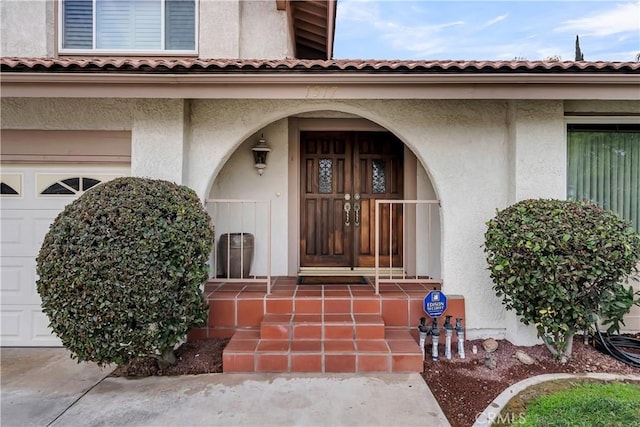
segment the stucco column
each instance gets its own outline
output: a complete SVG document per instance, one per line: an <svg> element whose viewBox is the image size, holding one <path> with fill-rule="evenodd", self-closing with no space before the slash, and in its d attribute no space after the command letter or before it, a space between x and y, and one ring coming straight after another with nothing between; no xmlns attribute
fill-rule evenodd
<svg viewBox="0 0 640 427"><path fill-rule="evenodd" d="M510 101L508 107L509 175L509 205L530 198L553 198L562 199L566 198L566 147L564 109L562 101ZM526 327L513 312L509 310L505 317L505 338L517 345L533 345L540 342L533 326Z"/></svg>
<svg viewBox="0 0 640 427"><path fill-rule="evenodd" d="M510 101L508 108L508 120L510 171L511 179L509 185L509 202L511 203L530 198L557 198L564 199L566 195L566 150L564 112L562 101Z"/></svg>
<svg viewBox="0 0 640 427"><path fill-rule="evenodd" d="M180 184L183 184L183 173L185 166L184 155L188 132L186 128L187 105L185 100L140 100L134 111L132 126L132 155L131 172L132 176L146 177L166 180Z"/></svg>

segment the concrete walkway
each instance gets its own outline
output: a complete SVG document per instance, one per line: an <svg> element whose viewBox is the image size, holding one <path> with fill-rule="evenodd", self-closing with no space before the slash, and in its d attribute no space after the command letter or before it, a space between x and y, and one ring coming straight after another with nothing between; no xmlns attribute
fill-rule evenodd
<svg viewBox="0 0 640 427"><path fill-rule="evenodd" d="M110 369L101 369L93 364L76 364L65 349L48 349L2 348L1 353L1 426L204 426L208 425L241 426L449 426L435 399L419 374L215 374L175 377L152 377L141 379L108 378Z"/></svg>

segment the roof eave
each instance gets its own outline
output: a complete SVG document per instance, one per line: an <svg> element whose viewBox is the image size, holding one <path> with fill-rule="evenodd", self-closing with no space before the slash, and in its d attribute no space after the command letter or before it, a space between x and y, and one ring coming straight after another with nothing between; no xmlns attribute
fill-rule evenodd
<svg viewBox="0 0 640 427"><path fill-rule="evenodd" d="M359 73L355 74L333 73L237 73L167 74L120 73L54 73L4 72L0 84L3 97L160 98L291 99L539 99L621 99L640 100L640 75L615 73L505 74L496 73L452 74L411 74Z"/></svg>

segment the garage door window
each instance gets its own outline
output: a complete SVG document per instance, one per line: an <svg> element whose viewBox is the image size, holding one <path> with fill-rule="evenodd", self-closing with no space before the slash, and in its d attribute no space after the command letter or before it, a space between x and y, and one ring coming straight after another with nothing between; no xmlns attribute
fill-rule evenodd
<svg viewBox="0 0 640 427"><path fill-rule="evenodd" d="M21 196L22 191L22 176L19 174L2 174L0 184L0 193L4 198L5 196L10 197Z"/></svg>
<svg viewBox="0 0 640 427"><path fill-rule="evenodd" d="M18 191L9 185L3 182L1 183L0 184L0 190L2 195L19 195Z"/></svg>
<svg viewBox="0 0 640 427"><path fill-rule="evenodd" d="M100 183L100 180L88 177L73 177L60 180L50 185L41 192L42 195L52 196L61 195L75 195L80 194Z"/></svg>

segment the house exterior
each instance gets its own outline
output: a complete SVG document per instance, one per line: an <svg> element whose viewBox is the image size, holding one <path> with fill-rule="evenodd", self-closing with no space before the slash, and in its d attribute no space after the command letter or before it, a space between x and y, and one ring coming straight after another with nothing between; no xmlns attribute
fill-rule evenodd
<svg viewBox="0 0 640 427"><path fill-rule="evenodd" d="M251 277L295 277L307 270L338 275L356 273L371 276L380 271L437 281L446 295L463 297L468 339L493 336L521 344L536 343L535 332L504 310L492 291L482 246L487 222L499 210L521 199L581 197L569 174L581 165L568 143L575 133L629 133L632 137L624 191L625 211L638 227L638 194L640 98L640 63L512 61L420 61L332 60L335 1L157 1L155 11L137 10L153 24L142 42L119 39L105 29L102 19L125 16L121 10L109 10L102 1L20 1L2 2L1 118L2 138L2 345L34 346L59 344L48 330L35 289L35 256L49 223L64 205L95 184L123 174L164 179L192 187L213 215L217 241L224 232L250 232L256 235ZM252 149L263 139L270 149L262 173L257 173ZM629 330L640 330L640 312L636 309L626 320ZM375 200L381 200L378 222ZM580 173L580 182L593 178ZM376 238L381 248L375 255Z"/></svg>

